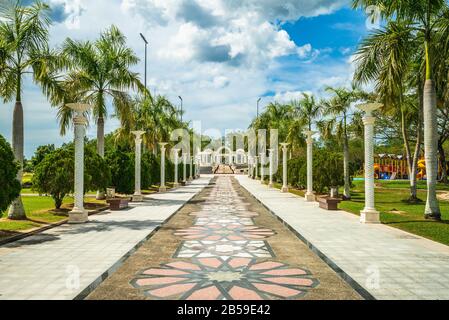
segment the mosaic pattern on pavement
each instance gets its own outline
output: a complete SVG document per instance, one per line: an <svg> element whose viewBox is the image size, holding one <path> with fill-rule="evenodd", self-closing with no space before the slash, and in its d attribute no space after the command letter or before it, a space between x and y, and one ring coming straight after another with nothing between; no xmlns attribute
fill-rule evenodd
<svg viewBox="0 0 449 320"><path fill-rule="evenodd" d="M157 268L145 268L131 281L131 285L140 290L148 297L154 299L174 299L215 300L219 299L236 300L298 299L305 296L309 290L318 286L319 281L313 277L309 271L301 268L292 267L285 263L272 260L275 256L269 244L269 238L277 233L273 230L255 225L254 219L259 214L248 210L249 203L245 202L245 198L239 196L233 185L230 177L219 177L209 195L201 205L201 210L190 215L196 218L192 227L175 230L173 235L183 240L173 258L178 259L186 259L163 264Z"/></svg>

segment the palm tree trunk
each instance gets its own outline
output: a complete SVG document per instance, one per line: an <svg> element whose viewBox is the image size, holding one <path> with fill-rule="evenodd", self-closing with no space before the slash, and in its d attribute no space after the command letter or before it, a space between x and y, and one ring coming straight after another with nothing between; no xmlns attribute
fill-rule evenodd
<svg viewBox="0 0 449 320"><path fill-rule="evenodd" d="M351 199L351 184L349 170L349 144L348 140L347 135L345 135L344 140L344 160L344 197L347 201Z"/></svg>
<svg viewBox="0 0 449 320"><path fill-rule="evenodd" d="M434 82L430 78L428 73L424 88L424 134L425 154L427 177L427 200L425 212L425 219L441 220L441 214L436 192L436 187L438 171L437 148L437 127L438 129L436 106L436 91Z"/></svg>
<svg viewBox="0 0 449 320"><path fill-rule="evenodd" d="M17 178L21 184L22 180L23 169L24 147L24 123L23 108L22 104L19 99L15 104L13 115L12 140L13 150L16 161L20 164L20 169L17 175ZM20 196L14 200L9 209L8 218L14 220L25 220L26 216L21 196Z"/></svg>
<svg viewBox="0 0 449 320"><path fill-rule="evenodd" d="M105 123L104 118L103 116L99 116L97 120L97 152L103 159L104 157L104 127ZM97 200L101 200L105 199L105 191L103 190L98 190L97 193L96 198Z"/></svg>
<svg viewBox="0 0 449 320"><path fill-rule="evenodd" d="M410 184L410 199L408 200L412 200L416 195L416 174L413 168L413 161L410 146L409 139L404 111L402 109L401 111L401 129L406 155L408 167Z"/></svg>

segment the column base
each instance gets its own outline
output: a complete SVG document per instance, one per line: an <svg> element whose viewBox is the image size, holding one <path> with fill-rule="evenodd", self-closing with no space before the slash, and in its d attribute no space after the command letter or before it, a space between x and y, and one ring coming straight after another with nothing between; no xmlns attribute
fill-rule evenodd
<svg viewBox="0 0 449 320"><path fill-rule="evenodd" d="M76 208L75 208L70 212L69 213L69 218L68 223L71 224L81 224L86 223L90 220L88 218L88 214L87 210Z"/></svg>
<svg viewBox="0 0 449 320"><path fill-rule="evenodd" d="M167 191L167 187L160 187L159 190L159 192L166 192Z"/></svg>
<svg viewBox="0 0 449 320"><path fill-rule="evenodd" d="M261 184L265 184L265 180L263 179L259 182L261 182Z"/></svg>
<svg viewBox="0 0 449 320"><path fill-rule="evenodd" d="M179 188L180 186L180 184L178 183L174 183L173 186L173 188Z"/></svg>
<svg viewBox="0 0 449 320"><path fill-rule="evenodd" d="M132 202L143 202L144 198L143 195L133 195L132 200Z"/></svg>
<svg viewBox="0 0 449 320"><path fill-rule="evenodd" d="M268 188L272 189L273 187L274 189L274 183L269 183L268 186Z"/></svg>
<svg viewBox="0 0 449 320"><path fill-rule="evenodd" d="M289 192L289 188L284 186L283 186L281 190L282 193L288 193Z"/></svg>
<svg viewBox="0 0 449 320"><path fill-rule="evenodd" d="M189 179L188 177L188 182L192 182L193 180L193 178L191 176Z"/></svg>
<svg viewBox="0 0 449 320"><path fill-rule="evenodd" d="M306 194L305 197L306 202L314 202L316 201L316 197L315 194L311 193L313 194Z"/></svg>
<svg viewBox="0 0 449 320"><path fill-rule="evenodd" d="M379 224L381 223L380 218L380 213L374 209L364 209L361 213L360 222L364 224Z"/></svg>

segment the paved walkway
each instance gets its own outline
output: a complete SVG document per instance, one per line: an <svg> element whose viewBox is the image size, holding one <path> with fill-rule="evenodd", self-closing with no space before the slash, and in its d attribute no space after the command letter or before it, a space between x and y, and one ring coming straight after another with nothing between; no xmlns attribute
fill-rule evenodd
<svg viewBox="0 0 449 320"><path fill-rule="evenodd" d="M92 292L88 299L118 299L243 300L298 299L360 299L361 297L291 232L276 219L230 176L220 176L208 187L193 199L130 257L115 273Z"/></svg>
<svg viewBox="0 0 449 320"><path fill-rule="evenodd" d="M111 212L107 211L99 215L91 216L89 223L82 225L64 225L4 246L0 247L0 299L73 299L89 291L88 287L92 284L98 284L105 273L118 267L121 259L149 237L151 233L205 187L210 181L211 177L202 177L189 185L170 192L148 196L143 203L133 204L131 209L118 212Z"/></svg>
<svg viewBox="0 0 449 320"><path fill-rule="evenodd" d="M312 246L343 271L342 275L353 280L377 299L449 299L449 247L384 225L361 225L357 216L344 212L331 212L320 209L317 204L306 203L303 199L291 194L283 194L275 189L269 189L258 181L252 180L246 176L237 176L238 181L273 213L279 217L292 228Z"/></svg>

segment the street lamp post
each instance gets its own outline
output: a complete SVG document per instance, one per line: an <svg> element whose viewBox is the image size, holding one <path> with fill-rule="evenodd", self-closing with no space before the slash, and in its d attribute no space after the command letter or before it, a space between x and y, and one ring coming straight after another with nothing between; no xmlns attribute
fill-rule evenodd
<svg viewBox="0 0 449 320"><path fill-rule="evenodd" d="M177 97L180 99L181 105L181 114L180 112L181 120L181 124L183 121L183 98L180 96Z"/></svg>
<svg viewBox="0 0 449 320"><path fill-rule="evenodd" d="M86 223L88 220L88 213L84 208L84 142L87 120L84 115L84 112L88 111L91 107L91 105L76 103L66 105L71 109L77 112L73 119L74 124L75 156L75 175L74 196L75 196L73 209L69 214L69 223L74 224Z"/></svg>
<svg viewBox="0 0 449 320"><path fill-rule="evenodd" d="M384 105L377 103L366 104L357 106L360 110L365 111L365 115L363 119L365 130L365 180L365 207L361 212L361 223L380 223L380 213L375 208L375 201L374 174L375 176L374 167L374 129L375 119L372 115L372 112L382 107Z"/></svg>
<svg viewBox="0 0 449 320"><path fill-rule="evenodd" d="M144 80L145 90L147 87L147 52L148 42L144 35L141 32L140 35L145 44L145 67Z"/></svg>

